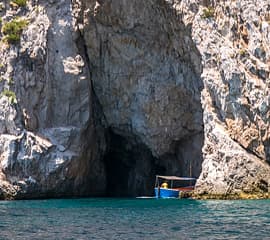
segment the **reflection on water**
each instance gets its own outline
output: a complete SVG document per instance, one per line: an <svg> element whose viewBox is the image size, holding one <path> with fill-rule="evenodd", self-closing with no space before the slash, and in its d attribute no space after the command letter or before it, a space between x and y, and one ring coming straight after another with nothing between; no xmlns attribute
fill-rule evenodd
<svg viewBox="0 0 270 240"><path fill-rule="evenodd" d="M51 200L0 202L0 239L96 239L270 239L270 200L230 201L206 201L184 200L142 199L71 199L69 200Z"/></svg>

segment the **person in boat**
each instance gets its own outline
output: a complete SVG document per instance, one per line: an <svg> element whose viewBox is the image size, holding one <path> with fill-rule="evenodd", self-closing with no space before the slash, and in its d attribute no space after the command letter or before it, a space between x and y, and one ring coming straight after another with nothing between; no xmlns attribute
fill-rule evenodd
<svg viewBox="0 0 270 240"><path fill-rule="evenodd" d="M167 182L163 182L161 185L161 188L166 188L167 190L168 186L168 183Z"/></svg>

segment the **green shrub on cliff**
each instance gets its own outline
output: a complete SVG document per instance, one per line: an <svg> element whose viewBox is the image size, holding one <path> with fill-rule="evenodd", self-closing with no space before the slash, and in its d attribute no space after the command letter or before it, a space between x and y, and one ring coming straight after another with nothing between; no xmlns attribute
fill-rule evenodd
<svg viewBox="0 0 270 240"><path fill-rule="evenodd" d="M2 28L2 32L5 36L5 40L10 44L15 44L19 42L20 41L20 37L23 30L28 24L28 21L23 19L15 18L9 22L5 23Z"/></svg>
<svg viewBox="0 0 270 240"><path fill-rule="evenodd" d="M16 95L13 91L5 89L5 90L2 91L1 96L5 96L8 97L9 102L12 104L18 103L17 102L17 100Z"/></svg>
<svg viewBox="0 0 270 240"><path fill-rule="evenodd" d="M247 50L242 48L242 49L239 50L239 54L241 57L245 57L247 54Z"/></svg>
<svg viewBox="0 0 270 240"><path fill-rule="evenodd" d="M27 0L12 0L11 3L13 3L19 6L20 7L25 7L27 4Z"/></svg>
<svg viewBox="0 0 270 240"><path fill-rule="evenodd" d="M200 16L205 19L209 18L213 18L215 13L215 9L214 8L210 6L211 7L208 7L204 9L203 10L203 14Z"/></svg>

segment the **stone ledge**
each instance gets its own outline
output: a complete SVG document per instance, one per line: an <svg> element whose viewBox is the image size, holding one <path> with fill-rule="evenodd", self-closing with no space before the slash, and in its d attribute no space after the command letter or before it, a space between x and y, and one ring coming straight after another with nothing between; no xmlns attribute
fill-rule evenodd
<svg viewBox="0 0 270 240"><path fill-rule="evenodd" d="M252 200L259 199L270 199L270 193L254 192L250 193L240 192L241 193L233 194L199 194L193 193L192 196L193 199L202 200L239 200L254 199Z"/></svg>

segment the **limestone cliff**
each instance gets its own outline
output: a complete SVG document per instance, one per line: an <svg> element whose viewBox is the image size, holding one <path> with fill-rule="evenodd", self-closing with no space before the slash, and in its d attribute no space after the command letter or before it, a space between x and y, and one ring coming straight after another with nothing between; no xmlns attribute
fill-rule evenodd
<svg viewBox="0 0 270 240"><path fill-rule="evenodd" d="M259 193L268 192L270 179L269 156L269 87L270 55L269 46L270 40L269 1L203 1L199 4L195 1L183 1L175 6L183 15L185 24L192 24L192 36L202 56L203 71L201 76L204 83L204 89L202 93L202 104L204 111L204 125L205 137L203 150L204 158L201 175L197 184L197 192L211 194L248 193Z"/></svg>
<svg viewBox="0 0 270 240"><path fill-rule="evenodd" d="M199 177L196 188L198 194L236 194L244 192L267 193L270 185L269 102L269 92L270 26L269 5L266 1L239 1L153 0L149 1L135 0L130 1L124 0L72 0L57 1L27 0L25 6L8 0L1 2L1 37L0 54L2 61L0 67L0 164L0 198L31 198L73 196L131 196L139 194L151 194L155 174L191 175ZM16 22L19 39L15 38L7 28L8 24Z"/></svg>

